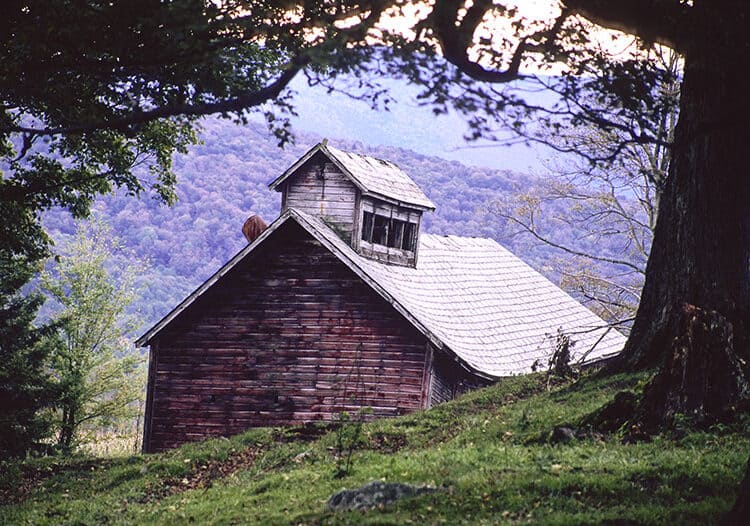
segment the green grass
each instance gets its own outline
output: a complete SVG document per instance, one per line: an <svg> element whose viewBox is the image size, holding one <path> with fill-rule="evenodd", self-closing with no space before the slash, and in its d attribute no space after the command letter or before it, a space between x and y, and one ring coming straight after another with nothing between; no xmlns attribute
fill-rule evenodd
<svg viewBox="0 0 750 526"><path fill-rule="evenodd" d="M0 524L561 524L712 524L730 508L750 450L747 424L654 437L652 442L623 445L616 435L552 445L545 440L555 425L575 424L613 398L616 391L637 389L643 375L625 375L590 379L546 392L538 377L516 377L428 411L364 425L349 476L335 477L336 433L328 433L309 441L280 430L258 429L235 437L192 444L164 454L111 458L42 459L0 465L0 492L15 502L0 506ZM333 513L326 510L325 501L339 489L356 487L374 479L434 485L439 491L366 512ZM243 463L236 454L251 449Z"/></svg>

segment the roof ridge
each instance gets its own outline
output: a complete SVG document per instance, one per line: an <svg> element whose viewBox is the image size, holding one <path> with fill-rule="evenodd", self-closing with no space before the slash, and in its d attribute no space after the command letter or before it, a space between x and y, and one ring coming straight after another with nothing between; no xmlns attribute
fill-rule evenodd
<svg viewBox="0 0 750 526"><path fill-rule="evenodd" d="M339 149L324 140L314 146L278 177L269 184L270 188L278 191L280 185L318 153L324 155L365 195L373 196L379 199L405 206L425 210L434 210L435 206L419 186L406 172L393 162L364 154Z"/></svg>
<svg viewBox="0 0 750 526"><path fill-rule="evenodd" d="M323 145L329 150L333 149L339 152L375 160L384 163L388 164L397 168L400 170L402 169L395 162L368 154L350 150L346 149L338 148L327 143Z"/></svg>
<svg viewBox="0 0 750 526"><path fill-rule="evenodd" d="M427 238L431 240L435 240L439 241L446 240L464 242L463 244L468 244L472 243L476 245L496 245L505 248L501 243L494 239L489 237L473 236L463 236L451 234L422 233L420 236L420 240Z"/></svg>

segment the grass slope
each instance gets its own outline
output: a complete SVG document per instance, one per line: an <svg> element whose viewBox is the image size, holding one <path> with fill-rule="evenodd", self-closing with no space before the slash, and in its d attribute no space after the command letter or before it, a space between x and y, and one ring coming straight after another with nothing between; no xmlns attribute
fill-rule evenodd
<svg viewBox="0 0 750 526"><path fill-rule="evenodd" d="M623 445L617 436L552 445L545 440L555 425L574 424L624 390L637 390L644 377L635 375L588 379L546 392L539 376L516 377L424 412L364 425L349 476L335 477L336 432L301 435L292 430L256 429L235 437L191 444L167 453L108 459L44 459L0 465L0 524L531 524L714 524L731 506L750 448L747 424L656 437L652 442ZM366 512L327 512L325 502L338 489L356 487L374 479L434 485L439 491Z"/></svg>

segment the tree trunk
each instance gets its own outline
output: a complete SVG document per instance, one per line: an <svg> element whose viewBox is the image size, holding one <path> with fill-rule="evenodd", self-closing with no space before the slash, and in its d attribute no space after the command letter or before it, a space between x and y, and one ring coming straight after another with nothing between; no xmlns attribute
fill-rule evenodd
<svg viewBox="0 0 750 526"><path fill-rule="evenodd" d="M750 458L746 467L745 474L737 493L735 504L728 514L724 518L721 523L721 526L744 526L750 523Z"/></svg>
<svg viewBox="0 0 750 526"><path fill-rule="evenodd" d="M678 336L673 339L670 350L662 367L646 388L636 418L640 425L640 430L650 432L672 424L677 414L682 414L696 424L708 424L719 418L726 420L734 418L736 410L750 393L750 389L745 376L742 363L738 360L734 351L732 326L722 315L714 311L706 311L691 305L684 305Z"/></svg>
<svg viewBox="0 0 750 526"><path fill-rule="evenodd" d="M71 406L63 409L62 421L58 441L58 445L65 454L70 453L72 444L74 431L75 413L74 409Z"/></svg>
<svg viewBox="0 0 750 526"><path fill-rule="evenodd" d="M669 353L674 339L680 336L683 306L689 303L705 311L715 311L732 325L734 351L745 368L748 359L750 335L750 185L748 152L750 148L749 101L744 78L750 64L748 32L742 23L750 17L750 9L743 3L728 4L728 0L716 0L706 7L704 2L695 2L696 8L705 10L698 27L694 28L695 44L686 51L680 108L668 180L662 198L639 309L627 344L615 368L635 369L660 365ZM693 346L690 353L713 352L710 347Z"/></svg>
<svg viewBox="0 0 750 526"><path fill-rule="evenodd" d="M718 336L697 339L679 351L684 370L693 366L693 380L705 386L725 374L736 376L737 371L728 371L732 364L739 364L739 378L720 386L724 398L735 400L747 392L747 364L750 336L750 172L750 126L745 76L750 64L750 36L743 24L750 16L747 4L718 0L711 2L695 2L696 9L704 9L694 30L694 41L685 54L685 68L680 100L680 114L676 129L669 175L661 202L640 305L628 342L615 368L634 369L663 365L665 369L674 368L676 361L669 359L686 335L684 305L692 305L704 312L710 312L726 321L731 333L729 347L713 341ZM687 387L683 381L663 381L668 372L663 371L661 385L652 387L643 405L657 419L663 417L668 398L679 398ZM702 407L715 407L710 397L716 396L717 390L705 389L690 403ZM720 373L709 373L707 364L728 368ZM720 347L727 357L711 360Z"/></svg>

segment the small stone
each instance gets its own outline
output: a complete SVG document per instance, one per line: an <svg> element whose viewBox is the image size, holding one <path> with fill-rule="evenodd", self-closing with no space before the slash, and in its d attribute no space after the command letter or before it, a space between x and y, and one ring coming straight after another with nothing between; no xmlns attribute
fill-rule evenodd
<svg viewBox="0 0 750 526"><path fill-rule="evenodd" d="M309 451L305 451L295 456L292 460L296 463L300 463L302 462L309 456L310 452Z"/></svg>

